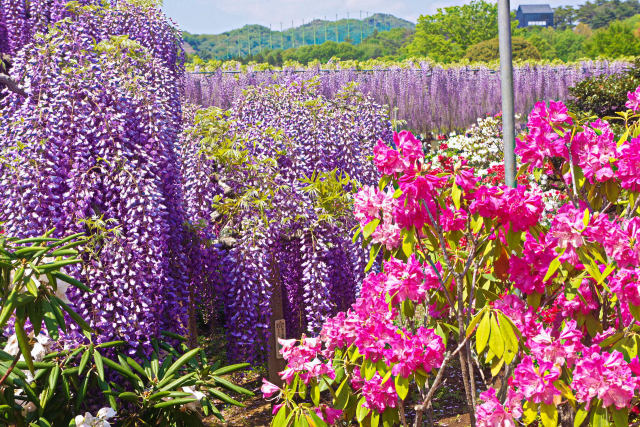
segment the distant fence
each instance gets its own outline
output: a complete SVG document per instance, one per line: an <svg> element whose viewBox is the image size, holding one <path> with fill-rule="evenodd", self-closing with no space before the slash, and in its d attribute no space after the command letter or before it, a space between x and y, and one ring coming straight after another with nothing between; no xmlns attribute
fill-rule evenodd
<svg viewBox="0 0 640 427"><path fill-rule="evenodd" d="M343 87L350 82L358 83L360 91L370 96L377 102L397 109L397 118L406 120L409 128L417 132L444 131L466 128L480 117L500 113L501 104L499 73L492 68L464 67L443 68L438 66L425 66L421 68L392 68L359 70L329 69L242 71L235 70L208 72L188 73L185 84L187 100L201 105L228 108L247 86L274 83L283 84L317 77L319 81L319 90L324 96L332 97ZM536 102L549 99L567 100L569 95L568 89L583 79L598 75L609 75L625 71L631 65L627 62L617 61L587 61L580 63L561 65L526 65L514 68L515 112L526 115Z"/></svg>

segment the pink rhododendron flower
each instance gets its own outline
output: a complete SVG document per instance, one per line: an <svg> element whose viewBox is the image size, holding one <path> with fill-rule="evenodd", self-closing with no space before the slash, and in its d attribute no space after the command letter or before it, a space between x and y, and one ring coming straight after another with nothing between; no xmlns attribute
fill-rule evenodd
<svg viewBox="0 0 640 427"><path fill-rule="evenodd" d="M375 231L371 235L371 240L374 244L378 243L383 245L389 251L393 250L399 247L402 241L400 227L396 224L385 220L376 227Z"/></svg>
<svg viewBox="0 0 640 427"><path fill-rule="evenodd" d="M593 296L589 283L589 279L584 279L581 283L577 293L573 299L569 300L564 293L561 293L556 300L556 304L560 311L560 315L564 318L574 317L576 313L587 314L593 310L598 309L600 306L597 300Z"/></svg>
<svg viewBox="0 0 640 427"><path fill-rule="evenodd" d="M380 172L386 175L391 175L403 171L405 167L398 151L387 146L382 140L378 140L377 144L374 148L374 163Z"/></svg>
<svg viewBox="0 0 640 427"><path fill-rule="evenodd" d="M620 267L627 268L632 268L640 264L640 217L635 217L627 221L623 220L621 225L611 221L601 215L598 220L603 223L599 236L596 236L597 240L602 243L608 256L614 259Z"/></svg>
<svg viewBox="0 0 640 427"><path fill-rule="evenodd" d="M576 266L580 263L576 249L584 245L586 243L584 232L586 228L583 222L584 216L584 209L575 208L572 204L566 204L560 208L555 216L548 234L551 238L556 239L556 247L566 249L560 260L564 262L568 262Z"/></svg>
<svg viewBox="0 0 640 427"><path fill-rule="evenodd" d="M522 258L515 256L511 257L509 261L509 271L510 279L514 282L514 286L525 294L530 294L534 292L543 293L550 281L542 282L545 276L551 262L556 256L552 246L545 243L544 234L539 237L539 241L529 233L527 233L524 245Z"/></svg>
<svg viewBox="0 0 640 427"><path fill-rule="evenodd" d="M515 427L516 425L514 418L497 399L495 388L490 388L478 396L484 402L476 407L476 427Z"/></svg>
<svg viewBox="0 0 640 427"><path fill-rule="evenodd" d="M262 383L261 392L262 392L265 399L270 397L275 393L280 391L279 387L275 385L263 378L262 381L263 385Z"/></svg>
<svg viewBox="0 0 640 427"><path fill-rule="evenodd" d="M628 100L625 104L626 107L634 112L634 113L640 110L640 87L633 92L628 92L627 97L628 95Z"/></svg>
<svg viewBox="0 0 640 427"><path fill-rule="evenodd" d="M460 209L454 211L450 209L445 209L440 212L440 216L439 220L443 230L447 232L461 230L465 228L468 217L466 210Z"/></svg>
<svg viewBox="0 0 640 427"><path fill-rule="evenodd" d="M324 404L319 407L314 408L315 413L325 422L329 425L335 424L342 416L343 411L338 409L332 408Z"/></svg>
<svg viewBox="0 0 640 427"><path fill-rule="evenodd" d="M480 180L480 178L475 176L473 168L467 170L463 169L459 171L455 178L455 183L466 193L472 192L475 188L477 184Z"/></svg>
<svg viewBox="0 0 640 427"><path fill-rule="evenodd" d="M413 165L417 159L422 159L424 155L422 147L422 142L418 139L409 131L404 130L398 133L394 133L394 143L401 151L402 158L405 160L405 165Z"/></svg>
<svg viewBox="0 0 640 427"><path fill-rule="evenodd" d="M546 158L552 158L557 157L568 159L568 153L566 137L560 136L556 131L563 125L571 125L573 122L569 115L566 107L563 103L551 101L548 108L544 102L537 102L529 116L527 125L529 133L520 138L516 138L516 154L520 155L523 163L531 163L532 167L542 168Z"/></svg>
<svg viewBox="0 0 640 427"><path fill-rule="evenodd" d="M423 285L425 277L422 266L418 261L413 253L406 262L393 258L384 262L384 271L388 275L386 283L386 292L392 297L392 304L397 304L407 299L418 302L422 302L426 295L427 289Z"/></svg>
<svg viewBox="0 0 640 427"><path fill-rule="evenodd" d="M356 389L360 389L362 396L366 398L363 406L381 413L387 408L396 408L398 397L395 389L395 385L392 379L387 380L383 385L382 378L377 372L369 381L360 376L360 372L356 369L354 373L352 384Z"/></svg>
<svg viewBox="0 0 640 427"><path fill-rule="evenodd" d="M554 365L562 366L566 363L571 367L577 357L577 353L582 350L583 346L581 342L583 335L577 328L577 324L575 320L570 320L566 324L563 330L558 333L550 329L541 328L540 332L536 336L529 338L528 343L532 355L539 361L549 362Z"/></svg>
<svg viewBox="0 0 640 427"><path fill-rule="evenodd" d="M621 187L628 190L636 192L640 191L640 138L634 138L618 147L618 160L617 165L618 169L615 173L615 176L620 182Z"/></svg>
<svg viewBox="0 0 640 427"><path fill-rule="evenodd" d="M601 120L586 124L585 130L576 134L572 143L572 152L577 160L578 165L582 168L585 177L592 183L595 181L602 182L613 178L614 173L611 163L618 157L616 141L614 139L614 135L608 124Z"/></svg>
<svg viewBox="0 0 640 427"><path fill-rule="evenodd" d="M538 361L538 367L535 366L531 357L527 355L523 357L520 363L514 370L513 385L521 391L525 399L537 403L552 404L555 396L559 396L560 393L553 384L559 377L560 373L560 369L549 362Z"/></svg>
<svg viewBox="0 0 640 427"><path fill-rule="evenodd" d="M640 307L640 269L619 269L610 279L610 290L615 293L620 301L625 304L632 304Z"/></svg>
<svg viewBox="0 0 640 427"><path fill-rule="evenodd" d="M606 408L612 405L620 409L628 406L633 398L638 386L637 382L633 376L630 366L624 359L622 353L615 351L611 353L602 351L598 345L594 345L584 351L582 357L576 362L571 385L575 392L576 400L587 404L586 408L588 409L593 398L597 397L602 400L602 406Z"/></svg>
<svg viewBox="0 0 640 427"><path fill-rule="evenodd" d="M406 332L402 334L396 334L397 338L387 353L387 361L394 364L392 370L393 375L407 378L415 371L420 368L428 373L435 369L440 367L444 356L444 345L441 338L432 330L422 327L420 327L415 335Z"/></svg>

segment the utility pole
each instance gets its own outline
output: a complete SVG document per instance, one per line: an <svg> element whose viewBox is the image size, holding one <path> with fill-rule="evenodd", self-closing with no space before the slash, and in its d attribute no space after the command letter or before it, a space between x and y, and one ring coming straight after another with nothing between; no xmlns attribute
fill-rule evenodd
<svg viewBox="0 0 640 427"><path fill-rule="evenodd" d="M272 28L271 23L269 28L270 34L269 32L270 40L270 50L273 50L273 40L272 36L273 36L272 32Z"/></svg>
<svg viewBox="0 0 640 427"><path fill-rule="evenodd" d="M292 45L295 49L295 41L296 43L295 35L294 22L292 19L292 28L291 26L292 34Z"/></svg>
<svg viewBox="0 0 640 427"><path fill-rule="evenodd" d="M317 25L314 24L313 26L314 36L314 46L317 45L317 35L316 33L317 29ZM315 19L314 20L315 22Z"/></svg>
<svg viewBox="0 0 640 427"><path fill-rule="evenodd" d="M326 16L324 18L324 41L322 42L326 42L327 40L327 30L328 22Z"/></svg>
<svg viewBox="0 0 640 427"><path fill-rule="evenodd" d="M349 16L349 12L347 12L347 36L349 40L351 40L350 33L350 29Z"/></svg>
<svg viewBox="0 0 640 427"><path fill-rule="evenodd" d="M506 185L512 187L516 187L515 142L515 130L513 76L510 8L510 0L498 0L498 17L500 64L501 82L503 133L505 180Z"/></svg>
<svg viewBox="0 0 640 427"><path fill-rule="evenodd" d="M284 50L284 40L283 25L281 21L280 25L281 29L281 47L280 45L281 50Z"/></svg>
<svg viewBox="0 0 640 427"><path fill-rule="evenodd" d="M339 39L338 24L338 14L336 14L335 30L336 34L336 42L339 43Z"/></svg>
<svg viewBox="0 0 640 427"><path fill-rule="evenodd" d="M360 34L361 38L360 39L360 43L364 42L363 41L363 23L362 16L362 12L360 9Z"/></svg>
<svg viewBox="0 0 640 427"><path fill-rule="evenodd" d="M305 42L305 33L304 22L304 18L302 21L302 45L303 47L306 43Z"/></svg>

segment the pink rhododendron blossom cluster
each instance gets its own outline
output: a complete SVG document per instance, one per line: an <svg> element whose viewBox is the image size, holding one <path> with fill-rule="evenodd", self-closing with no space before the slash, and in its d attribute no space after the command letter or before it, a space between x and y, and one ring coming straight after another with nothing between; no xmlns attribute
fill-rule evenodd
<svg viewBox="0 0 640 427"><path fill-rule="evenodd" d="M638 378L634 377L629 363L625 361L622 353L616 351L609 353L604 351L596 344L584 350L582 357L577 361L571 385L575 391L576 399L580 402L587 403L587 409L594 396L602 400L602 406L606 408L612 405L618 408L624 408L628 406L638 387Z"/></svg>
<svg viewBox="0 0 640 427"><path fill-rule="evenodd" d="M633 92L628 92L627 97L628 95L628 100L625 105L626 107L634 112L637 112L640 108L640 87Z"/></svg>
<svg viewBox="0 0 640 427"><path fill-rule="evenodd" d="M637 338L640 326L640 138L628 138L640 133L633 123L621 138L605 120L589 121L570 114L562 102L537 103L528 119L527 132L517 140L517 153L532 175L545 176L545 185L554 186L562 195L549 218L541 191L525 184L514 187L486 184L463 159L453 162L441 158L435 166L421 159L421 145L408 133L395 134L395 149L378 143L373 160L383 176L378 187L364 187L355 197L354 210L369 245L371 272L364 278L358 299L349 309L327 320L316 342L304 337L299 345L286 344L283 352L288 361L287 376L312 387L322 378L335 390L348 388L349 400L336 396L332 402L342 416L357 410L360 425L382 420L389 425L408 425L406 404L414 405L416 426L421 419L454 356L459 359L466 398L478 426L507 427L542 421L542 426L571 423L580 415L584 425L598 424L604 418L625 424L630 410L640 399L640 363ZM491 387L476 397L473 359L507 382L499 394ZM640 90L629 96L634 110L640 109ZM386 229L394 229L394 239L376 237ZM357 402L355 408L344 402Z"/></svg>

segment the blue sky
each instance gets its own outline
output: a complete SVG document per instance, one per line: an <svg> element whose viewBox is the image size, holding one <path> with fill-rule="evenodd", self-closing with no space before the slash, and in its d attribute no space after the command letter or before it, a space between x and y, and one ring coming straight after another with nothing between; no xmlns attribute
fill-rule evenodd
<svg viewBox="0 0 640 427"><path fill-rule="evenodd" d="M281 22L285 29L291 27L292 23L296 26L316 18L335 19L337 13L340 19L348 16L359 19L360 11L372 13L388 13L415 22L419 15L435 12L438 8L468 3L464 0L163 0L164 12L175 21L181 29L194 33L216 34L249 24L261 24L279 31ZM546 3L555 6L570 4L574 5L584 3L580 0L511 0L511 6L514 10L520 4Z"/></svg>

